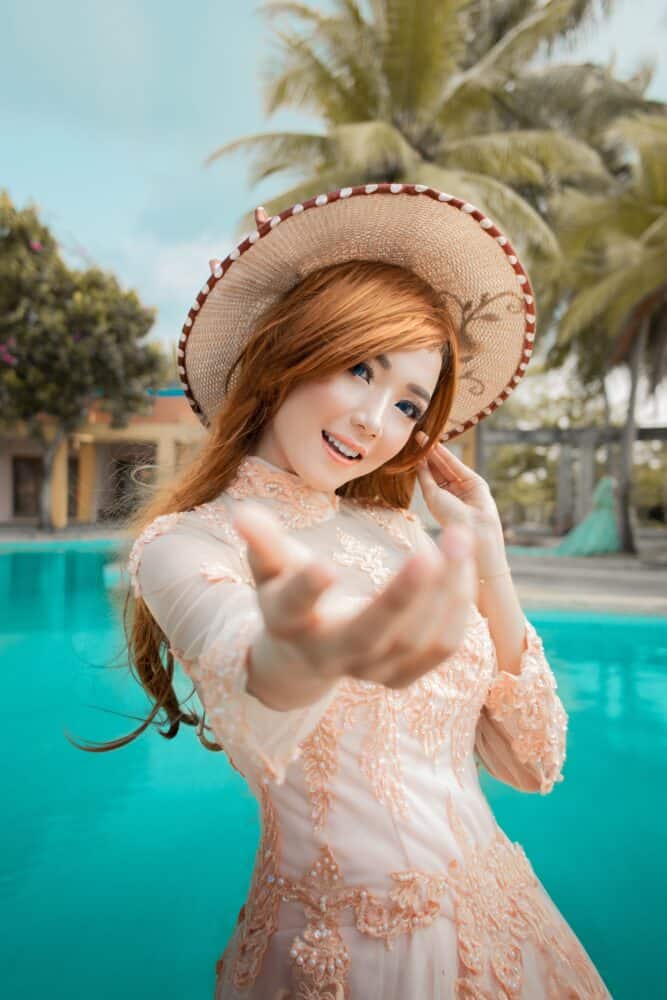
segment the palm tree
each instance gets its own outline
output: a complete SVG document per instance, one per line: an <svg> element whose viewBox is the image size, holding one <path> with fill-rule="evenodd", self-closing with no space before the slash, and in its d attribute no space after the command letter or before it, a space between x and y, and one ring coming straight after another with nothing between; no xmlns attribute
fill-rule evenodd
<svg viewBox="0 0 667 1000"><path fill-rule="evenodd" d="M290 31L276 31L280 54L264 75L266 113L290 106L320 117L324 127L320 132L268 132L242 137L217 148L206 160L207 165L240 149L251 155L251 182L256 183L275 174L297 174L298 183L265 205L271 214L320 190L376 181L417 182L462 194L510 231L520 252L531 267L545 317L553 298L559 255L557 239L536 208L537 194L571 184L598 191L610 181L600 154L575 135L519 120L513 113L505 86L516 86L534 53L577 28L598 5L591 0L414 0L331 0L332 13L324 13L303 3L278 1L260 7L269 18L290 17ZM239 232L255 228L251 212L240 221Z"/></svg>
<svg viewBox="0 0 667 1000"><path fill-rule="evenodd" d="M621 119L605 131L605 140L610 161L614 161L618 179L613 190L603 196L592 196L568 189L552 202L556 228L564 252L571 291L558 326L558 339L549 356L558 364L568 351L576 351L583 380L591 379L596 374L588 359L592 349L597 358L606 358L606 370L625 364L630 372L630 391L622 444L619 480L622 543L625 551L636 552L629 514L633 446L636 435L635 410L639 376L646 373L649 393L654 394L667 373L667 175L664 166L667 159L667 118L662 114L641 114Z"/></svg>

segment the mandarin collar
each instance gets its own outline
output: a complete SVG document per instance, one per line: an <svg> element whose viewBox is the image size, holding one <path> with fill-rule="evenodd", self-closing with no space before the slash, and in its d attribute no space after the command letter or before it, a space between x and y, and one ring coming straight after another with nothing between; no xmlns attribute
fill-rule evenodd
<svg viewBox="0 0 667 1000"><path fill-rule="evenodd" d="M296 473L288 471L257 455L246 455L239 464L235 478L225 491L235 499L250 499L257 497L275 500L298 513L303 513L307 520L327 519L340 509L340 497L336 494L314 488Z"/></svg>

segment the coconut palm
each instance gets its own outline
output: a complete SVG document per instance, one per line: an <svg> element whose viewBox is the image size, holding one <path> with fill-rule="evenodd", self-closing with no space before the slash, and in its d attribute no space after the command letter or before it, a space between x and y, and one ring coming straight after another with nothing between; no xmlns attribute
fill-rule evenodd
<svg viewBox="0 0 667 1000"><path fill-rule="evenodd" d="M547 127L506 126L506 83L520 78L524 66L540 49L578 27L596 5L590 0L372 0L332 0L330 14L301 3L280 1L259 8L271 18L289 17L289 31L276 30L280 54L263 72L267 114L288 106L317 116L325 128L319 132L263 132L226 143L211 154L208 164L241 149L251 155L251 182L256 183L276 174L296 175L298 183L266 204L270 214L317 192L367 181L418 182L463 195L510 231L520 252L531 266L544 311L548 306L560 250L553 233L535 207L535 193L568 184L598 190L610 180L600 155L578 137ZM254 229L252 212L242 218L239 231Z"/></svg>
<svg viewBox="0 0 667 1000"><path fill-rule="evenodd" d="M664 165L667 160L667 118L662 114L641 114L621 119L606 131L604 140L618 177L614 190L601 197L567 189L551 203L557 231L567 262L567 279L571 292L559 322L557 342L550 353L550 361L560 364L565 354L574 350L579 360L581 378L588 380L596 376L595 366L590 363L591 350L598 359L606 358L606 371L620 364L629 367L631 385L622 447L619 489L622 543L625 551L636 552L629 516L629 496L632 468L632 451L636 435L635 408L639 376L646 373L650 394L655 392L667 373L667 175Z"/></svg>

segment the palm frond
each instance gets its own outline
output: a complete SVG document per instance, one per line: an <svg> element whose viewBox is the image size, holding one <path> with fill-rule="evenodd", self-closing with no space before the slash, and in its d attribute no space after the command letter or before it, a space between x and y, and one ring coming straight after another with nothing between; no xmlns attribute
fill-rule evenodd
<svg viewBox="0 0 667 1000"><path fill-rule="evenodd" d="M297 33L273 32L282 44L282 50L273 63L268 63L261 73L266 113L270 114L281 106L294 106L323 113L319 103L321 91L326 95L328 80L334 79L339 89L360 118L381 117L386 114L387 102L376 33L372 25L366 23L353 0L339 0L337 6L341 12L338 16L325 15L303 4L282 1L264 5L260 10L272 17L289 16L305 22L313 28L307 39ZM340 103L336 101L327 116L331 122L355 120L348 113L339 118ZM315 90L309 96L299 84L299 77L305 70Z"/></svg>
<svg viewBox="0 0 667 1000"><path fill-rule="evenodd" d="M532 127L564 128L568 133L597 145L599 134L612 121L620 116L643 111L656 111L663 105L646 99L633 82L616 79L608 68L589 63L573 64L566 63L522 70L508 79L501 80L496 95L510 122L521 124L532 123Z"/></svg>
<svg viewBox="0 0 667 1000"><path fill-rule="evenodd" d="M602 324L611 339L618 336L630 312L643 297L650 294L664 282L664 256L659 250L651 249L637 255L636 259L623 268L617 268L603 276L598 282L587 285L574 296L560 322L558 334L559 341L568 343L585 333L592 326Z"/></svg>
<svg viewBox="0 0 667 1000"><path fill-rule="evenodd" d="M500 225L529 267L530 261L543 260L556 260L560 258L560 250L557 240L552 231L528 202L506 185L488 176L477 173L452 169L435 164L423 162L418 169L419 181L468 200Z"/></svg>
<svg viewBox="0 0 667 1000"><path fill-rule="evenodd" d="M641 241L646 247L662 246L665 253L665 258L667 261L667 211L664 211L642 234Z"/></svg>
<svg viewBox="0 0 667 1000"><path fill-rule="evenodd" d="M339 124L373 117L374 109L366 106L363 94L357 94L345 75L338 67L330 65L324 57L317 54L314 48L304 39L277 31L273 33L282 46L279 62L268 62L261 72L261 83L264 96L265 112L270 115L283 106L311 112L324 118L327 123Z"/></svg>
<svg viewBox="0 0 667 1000"><path fill-rule="evenodd" d="M410 145L398 129L388 123L380 121L371 121L339 126L330 130L331 144L331 158L326 165L332 167L337 163L352 172L357 171L358 179L356 183L397 178L403 179L412 177L420 162L418 154Z"/></svg>
<svg viewBox="0 0 667 1000"><path fill-rule="evenodd" d="M627 239L639 239L661 214L659 209L636 198L631 193L621 192L602 197L592 197L570 187L550 199L550 215L565 255L577 259L588 249Z"/></svg>
<svg viewBox="0 0 667 1000"><path fill-rule="evenodd" d="M561 133L545 130L515 130L471 137L447 143L443 152L448 164L464 169L482 173L488 173L508 184L545 186L555 179L567 183L595 182L598 186L611 180L599 155L586 144Z"/></svg>
<svg viewBox="0 0 667 1000"><path fill-rule="evenodd" d="M315 169L319 164L331 158L330 150L332 141L329 136L311 133L271 132L246 136L225 144L210 154L204 162L205 167L220 159L239 151L251 154L250 177L253 184L257 183L274 173L296 168L306 171Z"/></svg>
<svg viewBox="0 0 667 1000"><path fill-rule="evenodd" d="M493 85L520 70L546 40L556 36L564 30L575 0L549 0L546 4L530 11L523 19L497 41L473 66L461 73L451 75L447 80L440 97L441 108L453 98L457 90L471 78L482 84Z"/></svg>
<svg viewBox="0 0 667 1000"><path fill-rule="evenodd" d="M632 178L631 183L637 196L663 206L667 207L667 116L661 115L639 114L618 119L605 131L605 139L608 149L613 150L616 157L624 160Z"/></svg>
<svg viewBox="0 0 667 1000"><path fill-rule="evenodd" d="M438 100L442 80L458 70L465 48L461 12L469 5L469 0L384 0L380 39L382 50L382 68L391 101L393 120L400 121L406 116L412 117L433 107Z"/></svg>

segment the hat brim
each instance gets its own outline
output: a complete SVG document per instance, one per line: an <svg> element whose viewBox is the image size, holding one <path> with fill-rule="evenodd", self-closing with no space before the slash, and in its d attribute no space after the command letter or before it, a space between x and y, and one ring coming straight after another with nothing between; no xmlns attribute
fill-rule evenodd
<svg viewBox="0 0 667 1000"><path fill-rule="evenodd" d="M527 275L508 239L490 219L468 202L426 186L385 183L345 188L316 196L269 219L233 249L203 286L185 321L178 348L179 373L187 399L204 426L209 426L224 398L226 374L247 343L263 312L315 269L352 259L380 260L410 268L443 295L458 330L461 365L456 397L442 440L452 439L492 413L514 390L524 374L533 351L536 317L533 292Z"/></svg>

